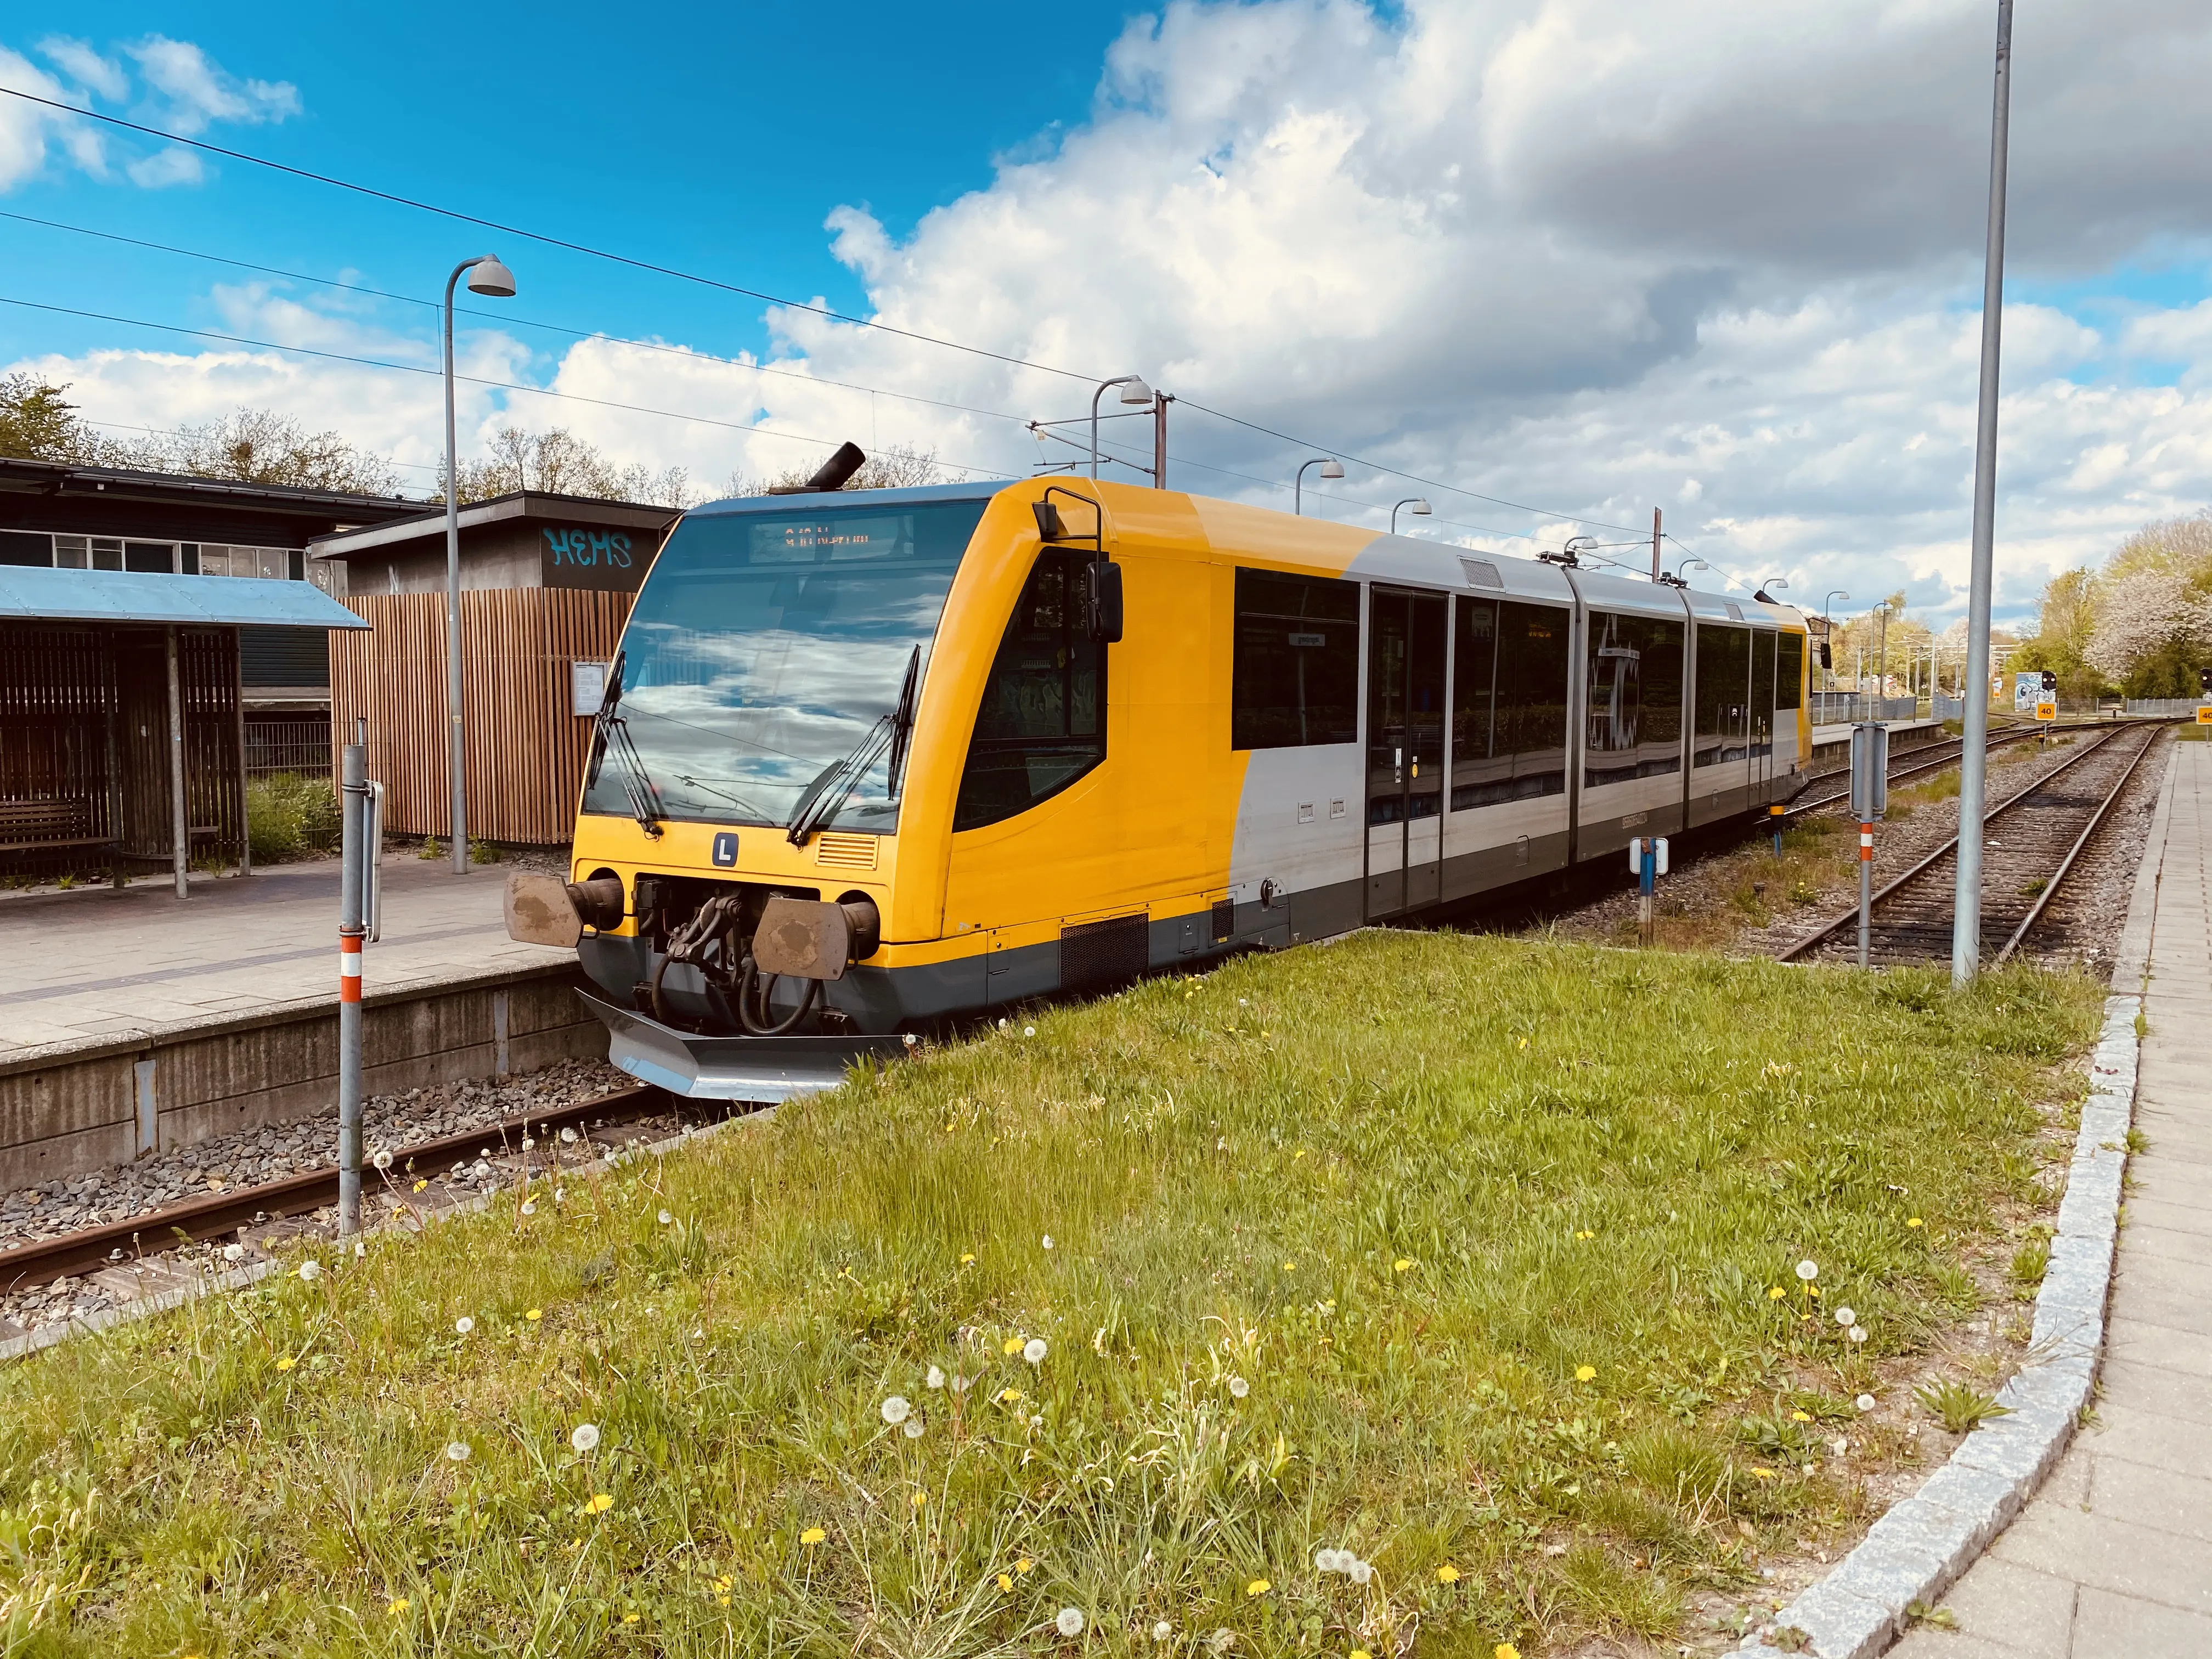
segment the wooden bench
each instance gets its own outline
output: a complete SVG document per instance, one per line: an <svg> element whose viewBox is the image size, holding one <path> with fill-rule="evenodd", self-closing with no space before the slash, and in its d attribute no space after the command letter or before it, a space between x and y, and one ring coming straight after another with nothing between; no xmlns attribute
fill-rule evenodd
<svg viewBox="0 0 2212 1659"><path fill-rule="evenodd" d="M112 878L120 883L119 837L90 833L90 817L84 803L58 800L0 800L0 854L35 854L89 848L106 848Z"/></svg>

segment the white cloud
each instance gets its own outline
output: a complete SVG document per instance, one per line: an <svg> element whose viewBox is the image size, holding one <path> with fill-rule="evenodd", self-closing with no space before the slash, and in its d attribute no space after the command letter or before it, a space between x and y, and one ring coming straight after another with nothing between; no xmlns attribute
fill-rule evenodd
<svg viewBox="0 0 2212 1659"><path fill-rule="evenodd" d="M154 189L203 183L206 176L206 167L197 152L178 146L169 146L129 163L126 171L132 182L144 188Z"/></svg>
<svg viewBox="0 0 2212 1659"><path fill-rule="evenodd" d="M212 62L198 45L155 35L125 47L147 83L167 99L164 125L191 137L217 120L254 123L281 120L301 111L298 90L289 83L236 78Z"/></svg>
<svg viewBox="0 0 2212 1659"><path fill-rule="evenodd" d="M119 64L102 56L85 41L62 36L51 36L39 43L40 52L87 92L112 101L119 101L128 95L130 80Z"/></svg>
<svg viewBox="0 0 2212 1659"><path fill-rule="evenodd" d="M46 164L48 139L57 140L81 168L96 174L103 169L99 139L79 119L64 112L16 99L0 97L0 192L38 174ZM67 89L21 56L0 46L0 86L58 102L72 102Z"/></svg>

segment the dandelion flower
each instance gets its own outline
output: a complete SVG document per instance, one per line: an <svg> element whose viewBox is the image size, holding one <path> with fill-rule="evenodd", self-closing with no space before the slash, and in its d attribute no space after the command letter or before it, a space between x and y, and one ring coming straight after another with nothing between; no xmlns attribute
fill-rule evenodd
<svg viewBox="0 0 2212 1659"><path fill-rule="evenodd" d="M1437 1571L1437 1577L1439 1582L1447 1584L1455 1583L1461 1576L1459 1570L1450 1563L1447 1562L1439 1566Z"/></svg>
<svg viewBox="0 0 2212 1659"><path fill-rule="evenodd" d="M1856 1344L1864 1343L1869 1339L1869 1334L1863 1327L1855 1324L1847 1332L1848 1340Z"/></svg>
<svg viewBox="0 0 2212 1659"><path fill-rule="evenodd" d="M297 1362L292 1356L285 1355L278 1358L275 1363L275 1369L280 1372L288 1372L295 1368Z"/></svg>
<svg viewBox="0 0 2212 1659"><path fill-rule="evenodd" d="M1002 1571L996 1575L996 1583L1001 1593L1010 1593L1013 1588L1013 1581L1011 1576Z"/></svg>
<svg viewBox="0 0 2212 1659"><path fill-rule="evenodd" d="M1772 1480L1776 1476L1776 1473L1773 1469L1764 1467L1753 1467L1750 1472L1756 1478L1762 1480Z"/></svg>
<svg viewBox="0 0 2212 1659"><path fill-rule="evenodd" d="M945 1385L945 1374L938 1365L932 1364L928 1369L925 1380L927 1387L933 1390L941 1390Z"/></svg>
<svg viewBox="0 0 2212 1659"><path fill-rule="evenodd" d="M420 1193L425 1190L429 1183L428 1178L422 1178L416 1181L413 1185L412 1191Z"/></svg>
<svg viewBox="0 0 2212 1659"><path fill-rule="evenodd" d="M1402 1273L1410 1270L1415 1265L1411 1259L1401 1257L1395 1260L1393 1265L1395 1272Z"/></svg>
<svg viewBox="0 0 2212 1659"><path fill-rule="evenodd" d="M450 1462L467 1462L471 1455L471 1448L466 1443L456 1440L448 1443L446 1449L446 1455Z"/></svg>
<svg viewBox="0 0 2212 1659"><path fill-rule="evenodd" d="M1062 1608L1055 1617L1054 1625L1060 1634L1065 1638L1072 1638L1079 1635L1085 1627L1085 1615L1078 1609L1071 1607Z"/></svg>
<svg viewBox="0 0 2212 1659"><path fill-rule="evenodd" d="M1243 1399L1248 1396L1249 1392L1249 1382L1240 1376L1232 1376L1229 1380L1227 1385L1229 1391L1235 1399Z"/></svg>
<svg viewBox="0 0 2212 1659"><path fill-rule="evenodd" d="M665 1209L662 1209L658 1212L658 1220L660 1224L665 1226L672 1224L674 1218L672 1212Z"/></svg>
<svg viewBox="0 0 2212 1659"><path fill-rule="evenodd" d="M296 1271L298 1277L304 1281L313 1282L320 1277L322 1271L321 1266L316 1259L310 1257L301 1261Z"/></svg>
<svg viewBox="0 0 2212 1659"><path fill-rule="evenodd" d="M1510 1643L1499 1643L1493 1648L1493 1659L1520 1659L1518 1650Z"/></svg>
<svg viewBox="0 0 2212 1659"><path fill-rule="evenodd" d="M1923 1224L1923 1219L1917 1216L1908 1218L1905 1224L1909 1229L1920 1229Z"/></svg>
<svg viewBox="0 0 2212 1659"><path fill-rule="evenodd" d="M1015 1566L1017 1574L1026 1575L1033 1570L1035 1563L1032 1559L1026 1556L1018 1559Z"/></svg>
<svg viewBox="0 0 2212 1659"><path fill-rule="evenodd" d="M571 1433L570 1443L574 1452L579 1455L588 1455L599 1446L601 1441L601 1433L597 1425L587 1422L579 1425Z"/></svg>
<svg viewBox="0 0 2212 1659"><path fill-rule="evenodd" d="M1847 1328L1856 1322L1856 1314L1852 1309L1848 1306L1841 1306L1834 1310L1834 1316L1838 1325Z"/></svg>
<svg viewBox="0 0 2212 1659"><path fill-rule="evenodd" d="M244 1245L234 1243L225 1246L222 1252L223 1258L226 1261L234 1263L243 1260L246 1253Z"/></svg>
<svg viewBox="0 0 2212 1659"><path fill-rule="evenodd" d="M611 1494L602 1492L593 1495L586 1506L588 1511L594 1514L603 1513L613 1506L614 1500Z"/></svg>
<svg viewBox="0 0 2212 1659"><path fill-rule="evenodd" d="M1163 1620L1156 1622L1152 1628L1152 1638L1157 1643L1164 1643L1170 1639L1173 1633L1172 1626L1166 1620Z"/></svg>
<svg viewBox="0 0 2212 1659"><path fill-rule="evenodd" d="M395 1598L388 1603L387 1613L390 1616L398 1617L404 1614L409 1611L410 1604L406 1598Z"/></svg>
<svg viewBox="0 0 2212 1659"><path fill-rule="evenodd" d="M928 1495L926 1491L917 1490L910 1498L910 1505L918 1510L923 1507L927 1502Z"/></svg>
<svg viewBox="0 0 2212 1659"><path fill-rule="evenodd" d="M1054 1241L1049 1234L1042 1235L1042 1245L1044 1249L1050 1250L1055 1248Z"/></svg>
<svg viewBox="0 0 2212 1659"><path fill-rule="evenodd" d="M885 1399L880 1407L883 1420L889 1425L896 1426L906 1421L911 1412L910 1402L903 1396L895 1395Z"/></svg>
<svg viewBox="0 0 2212 1659"><path fill-rule="evenodd" d="M1021 1352L1024 1347L1024 1340L1018 1335L1006 1337L1002 1343L1002 1351L1006 1355L1010 1356Z"/></svg>
<svg viewBox="0 0 2212 1659"><path fill-rule="evenodd" d="M1594 1381L1597 1374L1595 1366L1588 1364L1583 1364L1577 1367L1575 1373L1576 1381L1584 1382Z"/></svg>
<svg viewBox="0 0 2212 1659"><path fill-rule="evenodd" d="M919 1417L908 1418L902 1427L902 1431L907 1438L921 1438L925 1431L924 1421Z"/></svg>
<svg viewBox="0 0 2212 1659"><path fill-rule="evenodd" d="M466 1336L473 1331L475 1324L472 1317L465 1315L457 1318L454 1322L454 1330L459 1335Z"/></svg>
<svg viewBox="0 0 2212 1659"><path fill-rule="evenodd" d="M1032 1338L1021 1349L1024 1358L1033 1366L1040 1365L1047 1356L1048 1351L1047 1343L1042 1338Z"/></svg>
<svg viewBox="0 0 2212 1659"><path fill-rule="evenodd" d="M1779 1286L1771 1287L1767 1294L1770 1300L1778 1301L1784 1299L1787 1293L1785 1288Z"/></svg>
<svg viewBox="0 0 2212 1659"><path fill-rule="evenodd" d="M1818 1277L1817 1263L1809 1259L1800 1261L1796 1268L1796 1275L1801 1280L1808 1284Z"/></svg>
<svg viewBox="0 0 2212 1659"><path fill-rule="evenodd" d="M1857 1396L1855 1403L1857 1410L1863 1413L1869 1412L1875 1409L1878 1402L1871 1394L1863 1393Z"/></svg>
<svg viewBox="0 0 2212 1659"><path fill-rule="evenodd" d="M1248 1597L1256 1597L1267 1594L1272 1588L1271 1582L1264 1578L1255 1578L1249 1583L1246 1589Z"/></svg>
<svg viewBox="0 0 2212 1659"><path fill-rule="evenodd" d="M827 1535L821 1527L809 1527L801 1533L799 1541L804 1545L811 1546L823 1542Z"/></svg>
<svg viewBox="0 0 2212 1659"><path fill-rule="evenodd" d="M640 1615L634 1612L624 1613L622 1622L625 1625L630 1625L639 1622Z"/></svg>
<svg viewBox="0 0 2212 1659"><path fill-rule="evenodd" d="M1001 1390L999 1398L1001 1403L1012 1404L1018 1403L1024 1397L1021 1390L1009 1387Z"/></svg>
<svg viewBox="0 0 2212 1659"><path fill-rule="evenodd" d="M527 1322L537 1322L543 1319L543 1310L534 1307L526 1311L525 1318Z"/></svg>
<svg viewBox="0 0 2212 1659"><path fill-rule="evenodd" d="M971 1265L975 1260L975 1255L970 1252L963 1254L960 1258L960 1265Z"/></svg>
<svg viewBox="0 0 2212 1659"><path fill-rule="evenodd" d="M1808 1422L1812 1420L1809 1414L1802 1410L1794 1410L1790 1414L1792 1420L1797 1422Z"/></svg>

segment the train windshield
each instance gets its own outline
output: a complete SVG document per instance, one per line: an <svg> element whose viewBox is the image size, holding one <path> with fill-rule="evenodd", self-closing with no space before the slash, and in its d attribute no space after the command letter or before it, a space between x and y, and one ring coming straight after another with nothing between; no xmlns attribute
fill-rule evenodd
<svg viewBox="0 0 2212 1659"><path fill-rule="evenodd" d="M820 500L788 512L688 516L672 535L637 597L594 748L584 811L733 824L787 826L804 815L811 827L889 833L896 829L906 732L947 592L987 502L975 500L903 505L828 504Z"/></svg>

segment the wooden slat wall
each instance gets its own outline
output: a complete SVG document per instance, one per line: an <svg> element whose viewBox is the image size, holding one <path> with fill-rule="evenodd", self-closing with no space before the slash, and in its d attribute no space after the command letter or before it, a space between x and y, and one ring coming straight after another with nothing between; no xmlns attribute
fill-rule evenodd
<svg viewBox="0 0 2212 1659"><path fill-rule="evenodd" d="M461 598L470 830L476 837L508 843L555 845L568 841L590 741L591 720L569 713L571 663L613 657L632 595L562 589L526 588L464 592ZM343 601L371 624L371 631L331 635L333 752L353 738L356 717L368 717L369 775L386 785L386 825L397 834L445 836L449 831L444 594L350 595Z"/></svg>

